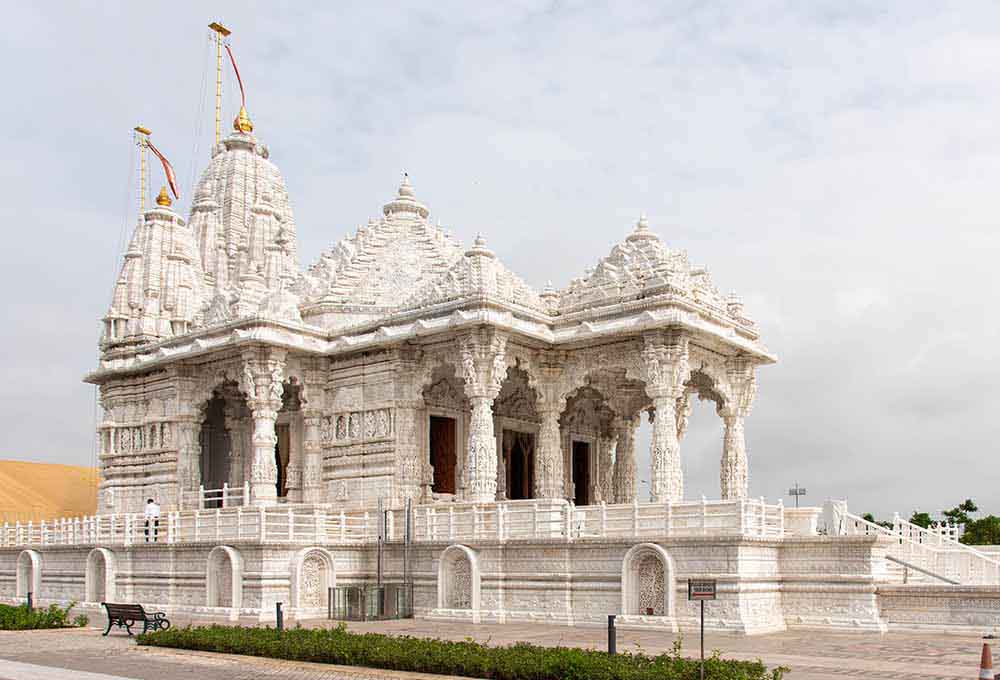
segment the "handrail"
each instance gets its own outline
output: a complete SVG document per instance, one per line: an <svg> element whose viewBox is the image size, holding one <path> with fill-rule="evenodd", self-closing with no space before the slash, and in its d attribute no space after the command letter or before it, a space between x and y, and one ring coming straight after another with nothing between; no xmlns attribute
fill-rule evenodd
<svg viewBox="0 0 1000 680"><path fill-rule="evenodd" d="M954 549L973 554L982 559L1000 566L1000 561L978 550L973 547L962 543L956 539L942 532L932 531L903 519L897 513L893 519L893 525L908 529L911 534L915 533L921 537L925 536L929 539L927 544L935 543L939 546L947 545Z"/></svg>
<svg viewBox="0 0 1000 680"><path fill-rule="evenodd" d="M556 539L566 541L606 537L653 538L715 535L778 538L784 534L783 504L769 505L762 499L710 501L703 498L700 502L603 504L578 507L563 499L508 501L487 504L452 503L415 506L413 513L413 541L420 542L479 540ZM354 544L375 541L378 526L371 510L338 510L328 505L303 505L249 506L225 503L222 507L170 511L161 516L158 527L150 526L150 540L183 543L216 540L235 540L263 542L301 541ZM71 544L133 545L147 541L144 515L127 513L58 520L52 523L3 525L0 529L0 546ZM402 539L402 519L399 509L388 511L389 541Z"/></svg>
<svg viewBox="0 0 1000 680"><path fill-rule="evenodd" d="M932 567L958 577L957 584L1000 584L1000 562L988 557L976 550L948 538L926 542L920 539L934 534L908 522L898 521L891 529L871 522L848 512L843 516L857 527L863 528L866 535L881 535L892 539L889 550L897 554L887 554L887 558L892 557L898 560L918 556Z"/></svg>
<svg viewBox="0 0 1000 680"><path fill-rule="evenodd" d="M943 581L951 585L961 585L961 583L916 565L887 554L886 559L901 565L906 568L913 570Z"/></svg>

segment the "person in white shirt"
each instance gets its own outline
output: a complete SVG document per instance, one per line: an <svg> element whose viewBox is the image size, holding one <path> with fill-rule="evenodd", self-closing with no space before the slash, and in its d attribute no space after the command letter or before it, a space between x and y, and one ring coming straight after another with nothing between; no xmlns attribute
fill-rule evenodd
<svg viewBox="0 0 1000 680"><path fill-rule="evenodd" d="M160 511L160 507L151 497L147 502L144 513L145 517L145 541L149 543L150 537L150 529L152 524L152 529L153 541L156 542L158 538L158 531Z"/></svg>

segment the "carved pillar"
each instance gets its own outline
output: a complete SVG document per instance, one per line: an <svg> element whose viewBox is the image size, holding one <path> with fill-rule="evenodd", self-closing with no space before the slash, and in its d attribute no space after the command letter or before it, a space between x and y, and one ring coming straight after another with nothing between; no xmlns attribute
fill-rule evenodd
<svg viewBox="0 0 1000 680"><path fill-rule="evenodd" d="M419 500L425 488L429 493L429 487L425 482L430 464L423 454L427 440L425 411L426 407L423 397L423 384L419 376L424 375L420 368L423 355L418 349L404 347L397 351L395 365L395 409L386 413L384 427L386 436L391 434L395 442L396 470L393 491L395 502L402 505L406 499ZM431 468L431 484L433 479Z"/></svg>
<svg viewBox="0 0 1000 680"><path fill-rule="evenodd" d="M302 502L303 494L302 488L303 484L303 464L304 454L302 446L303 438L301 412L291 412L289 422L289 461L285 471L287 479L286 486L288 501L296 503Z"/></svg>
<svg viewBox="0 0 1000 680"><path fill-rule="evenodd" d="M282 405L283 375L286 353L282 350L266 348L247 350L243 356L244 361L241 387L247 396L247 402L253 421L252 443L253 455L250 480L253 505L268 505L277 503L277 468L275 462L275 447L277 440L275 429L277 414Z"/></svg>
<svg viewBox="0 0 1000 680"><path fill-rule="evenodd" d="M650 500L654 502L679 501L683 499L683 476L676 425L675 397L668 395L653 398L655 415L651 437L651 473Z"/></svg>
<svg viewBox="0 0 1000 680"><path fill-rule="evenodd" d="M230 487L237 487L243 483L244 457L246 453L244 449L243 433L244 423L242 406L227 401L225 412L225 425L229 442L227 481Z"/></svg>
<svg viewBox="0 0 1000 680"><path fill-rule="evenodd" d="M684 385L690 375L688 360L688 338L682 334L673 332L661 333L657 332L645 336L642 353L647 393L653 401L653 405L656 412L651 440L651 470L650 493L652 502L679 501L683 499L683 473L681 465L677 427L676 402L683 395Z"/></svg>
<svg viewBox="0 0 1000 680"><path fill-rule="evenodd" d="M613 491L614 457L615 437L603 435L597 440L600 448L598 461L598 471L599 479L595 486L596 493L595 502L613 502Z"/></svg>
<svg viewBox="0 0 1000 680"><path fill-rule="evenodd" d="M177 480L182 504L187 507L194 507L191 498L197 499L198 488L201 483L201 468L200 464L201 452L200 440L201 420L198 415L189 415L180 416L176 423L177 445Z"/></svg>
<svg viewBox="0 0 1000 680"><path fill-rule="evenodd" d="M181 507L195 507L198 488L201 482L201 451L200 438L201 426L204 416L201 405L194 403L192 395L196 392L196 382L189 367L178 367L178 375L174 378L175 392L175 413L174 422L168 425L164 438L164 448L176 448L177 454L176 472L177 494L176 503ZM118 451L121 444L119 438L115 437L114 445Z"/></svg>
<svg viewBox="0 0 1000 680"><path fill-rule="evenodd" d="M535 484L534 497L548 499L563 498L565 493L564 462L559 421L561 410L547 403L544 408L540 407L538 413L541 420L535 459Z"/></svg>
<svg viewBox="0 0 1000 680"><path fill-rule="evenodd" d="M547 499L564 498L566 489L564 469L565 469L559 420L566 403L565 395L567 391L563 381L565 365L562 355L549 353L540 357L538 372L539 373L535 388L537 396L536 409L540 423L534 455L534 498Z"/></svg>
<svg viewBox="0 0 1000 680"><path fill-rule="evenodd" d="M502 429L501 428L498 438L500 445L498 449L498 472L497 479L498 483L497 494L497 501L507 500L510 495L508 489L508 474L515 436L504 438Z"/></svg>
<svg viewBox="0 0 1000 680"><path fill-rule="evenodd" d="M321 439L321 431L325 373L323 359L307 360L304 370L304 382L302 400L302 423L303 427L302 446L303 453L302 500L306 503L321 503L323 495L323 455Z"/></svg>
<svg viewBox="0 0 1000 680"><path fill-rule="evenodd" d="M499 392L502 381L506 374L505 354L506 350L506 336L487 329L478 329L460 340L460 345L465 391L471 406L467 458L465 472L466 486L465 490L466 500L477 502L489 502L495 500L497 485L497 455L493 424L492 402Z"/></svg>
<svg viewBox="0 0 1000 680"><path fill-rule="evenodd" d="M720 469L720 489L722 499L735 499L748 497L748 465L744 431L744 419L751 409L756 392L756 385L754 365L744 357L734 357L727 360L727 377L729 385L727 397L717 410L724 423L723 451Z"/></svg>
<svg viewBox="0 0 1000 680"><path fill-rule="evenodd" d="M306 503L321 503L322 489L322 451L320 437L321 417L321 410L306 407L303 411L303 436L302 445L304 456L302 482L302 500Z"/></svg>
<svg viewBox="0 0 1000 680"><path fill-rule="evenodd" d="M612 481L612 495L614 503L630 503L634 501L636 496L636 471L635 448L634 442L637 418L616 418L614 427L617 434L616 453Z"/></svg>

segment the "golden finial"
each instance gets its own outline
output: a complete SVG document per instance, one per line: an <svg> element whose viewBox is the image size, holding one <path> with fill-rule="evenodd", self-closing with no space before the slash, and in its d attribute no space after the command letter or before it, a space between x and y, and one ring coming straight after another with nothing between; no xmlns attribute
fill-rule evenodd
<svg viewBox="0 0 1000 680"><path fill-rule="evenodd" d="M166 186L162 186L160 191L156 199L157 205L164 207L169 207L172 205L172 201L169 195L168 195Z"/></svg>
<svg viewBox="0 0 1000 680"><path fill-rule="evenodd" d="M234 121L234 129L245 133L249 133L253 131L253 125L246 111L245 107L241 106L238 116Z"/></svg>

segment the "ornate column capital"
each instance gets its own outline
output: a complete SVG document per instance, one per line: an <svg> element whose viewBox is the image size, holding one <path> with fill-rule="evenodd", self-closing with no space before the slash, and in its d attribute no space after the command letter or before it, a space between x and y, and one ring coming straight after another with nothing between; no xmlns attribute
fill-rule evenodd
<svg viewBox="0 0 1000 680"><path fill-rule="evenodd" d="M498 395L507 370L506 361L506 351L507 339L506 335L484 327L476 330L459 339L459 349L466 396L471 400L478 398L485 398L491 401Z"/></svg>
<svg viewBox="0 0 1000 680"><path fill-rule="evenodd" d="M247 404L256 417L259 412L276 412L281 409L285 363L287 353L283 350L272 348L254 348L244 351L242 355L243 363L240 379L240 388L246 395Z"/></svg>
<svg viewBox="0 0 1000 680"><path fill-rule="evenodd" d="M685 384L690 377L689 352L689 337L680 331L659 331L644 335L641 353L642 371L647 393L651 398L666 397L677 399L683 394Z"/></svg>
<svg viewBox="0 0 1000 680"><path fill-rule="evenodd" d="M734 416L745 417L749 414L756 396L756 366L751 360L744 356L738 355L726 359L725 366L726 385L724 392L724 400L717 409L720 416L725 417Z"/></svg>

